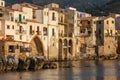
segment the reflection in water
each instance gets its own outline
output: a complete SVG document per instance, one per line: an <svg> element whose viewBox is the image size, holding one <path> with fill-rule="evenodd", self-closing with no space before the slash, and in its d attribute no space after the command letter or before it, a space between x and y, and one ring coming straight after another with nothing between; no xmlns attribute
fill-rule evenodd
<svg viewBox="0 0 120 80"><path fill-rule="evenodd" d="M83 61L71 62L63 62L59 63L59 66L64 66L71 65L74 67L70 68L62 68L50 70L51 69L46 70L42 70L33 72L27 71L29 72L12 72L4 73L0 73L0 80L120 80L120 62L118 61L87 61L81 60Z"/></svg>
<svg viewBox="0 0 120 80"><path fill-rule="evenodd" d="M99 60L99 64L98 61L95 61L96 71L96 80L104 80L104 64L102 64Z"/></svg>

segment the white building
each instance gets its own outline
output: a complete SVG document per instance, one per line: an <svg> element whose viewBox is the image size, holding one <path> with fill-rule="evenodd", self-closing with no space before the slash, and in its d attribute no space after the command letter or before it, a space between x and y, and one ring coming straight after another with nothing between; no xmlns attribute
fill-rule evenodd
<svg viewBox="0 0 120 80"><path fill-rule="evenodd" d="M5 1L4 0L0 0L0 6L5 7Z"/></svg>

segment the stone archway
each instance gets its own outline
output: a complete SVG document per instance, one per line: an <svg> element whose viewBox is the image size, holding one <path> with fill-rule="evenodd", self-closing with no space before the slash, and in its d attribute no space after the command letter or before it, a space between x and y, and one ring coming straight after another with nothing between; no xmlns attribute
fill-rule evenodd
<svg viewBox="0 0 120 80"><path fill-rule="evenodd" d="M62 41L63 40L59 39L59 48L58 52L59 50L58 56L58 60L62 60Z"/></svg>
<svg viewBox="0 0 120 80"><path fill-rule="evenodd" d="M30 48L31 46L32 51L31 52L31 56L44 56L44 49L43 44L39 37L35 36L31 41Z"/></svg>

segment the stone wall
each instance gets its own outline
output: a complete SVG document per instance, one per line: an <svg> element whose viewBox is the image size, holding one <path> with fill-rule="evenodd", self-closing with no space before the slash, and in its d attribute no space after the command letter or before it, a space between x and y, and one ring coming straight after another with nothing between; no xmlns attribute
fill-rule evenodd
<svg viewBox="0 0 120 80"><path fill-rule="evenodd" d="M116 42L114 37L105 37L104 40L104 54L107 55L112 54L116 54L117 42Z"/></svg>

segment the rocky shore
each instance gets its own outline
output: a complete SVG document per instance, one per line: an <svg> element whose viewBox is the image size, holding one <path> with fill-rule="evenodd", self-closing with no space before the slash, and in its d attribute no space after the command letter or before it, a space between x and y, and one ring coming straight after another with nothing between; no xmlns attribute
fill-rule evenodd
<svg viewBox="0 0 120 80"><path fill-rule="evenodd" d="M29 57L22 59L24 58L18 58L18 59L13 56L9 56L6 58L0 58L0 72L11 71L22 71L33 70L48 69L57 69L58 67L60 68L69 68L73 67L71 65L67 65L67 64L64 66L60 65L58 66L58 62L74 61L78 61L82 59L87 60L115 60L120 59L120 56L118 55L110 55L108 56L102 55L98 57L94 55L95 56L88 55L86 56L82 56L82 58L71 60L66 60L56 61L58 60L54 61L44 60L44 58L36 57Z"/></svg>

